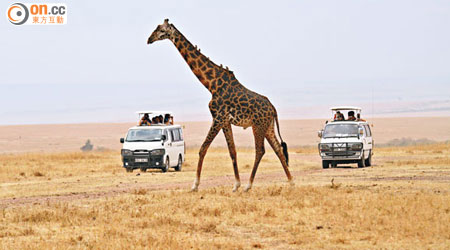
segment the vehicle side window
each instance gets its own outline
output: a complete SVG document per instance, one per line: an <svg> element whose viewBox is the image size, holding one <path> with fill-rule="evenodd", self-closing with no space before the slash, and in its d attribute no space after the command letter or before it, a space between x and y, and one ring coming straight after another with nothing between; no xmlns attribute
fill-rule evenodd
<svg viewBox="0 0 450 250"><path fill-rule="evenodd" d="M183 140L183 136L182 129L180 128L178 129L179 133L180 141L182 141Z"/></svg>
<svg viewBox="0 0 450 250"><path fill-rule="evenodd" d="M173 141L173 138L170 132L171 131L165 130L164 132L167 138L167 140L172 141Z"/></svg>
<svg viewBox="0 0 450 250"><path fill-rule="evenodd" d="M363 131L365 136L367 135L367 133L364 126L363 125L359 125L358 128L358 133L361 128L362 128Z"/></svg>
<svg viewBox="0 0 450 250"><path fill-rule="evenodd" d="M368 137L371 137L372 136L371 133L370 127L367 125L365 125L366 132Z"/></svg>
<svg viewBox="0 0 450 250"><path fill-rule="evenodd" d="M172 129L171 131L170 129L172 136L174 142L179 141L179 135L177 129Z"/></svg>
<svg viewBox="0 0 450 250"><path fill-rule="evenodd" d="M180 137L178 129L175 129L173 130L175 141L180 141Z"/></svg>
<svg viewBox="0 0 450 250"><path fill-rule="evenodd" d="M169 130L169 134L171 135L172 141L175 141L175 137L173 131L174 130Z"/></svg>
<svg viewBox="0 0 450 250"><path fill-rule="evenodd" d="M363 125L361 125L361 129L362 127L364 131L364 136L366 136L367 138L368 135L366 127Z"/></svg>

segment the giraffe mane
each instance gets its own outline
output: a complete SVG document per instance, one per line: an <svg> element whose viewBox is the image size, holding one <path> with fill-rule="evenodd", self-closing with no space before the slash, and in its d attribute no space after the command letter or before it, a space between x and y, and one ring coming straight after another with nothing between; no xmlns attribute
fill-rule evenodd
<svg viewBox="0 0 450 250"><path fill-rule="evenodd" d="M201 54L201 49L196 45L194 45L195 50L197 51L203 56L210 62L215 66L222 68L224 70L228 71L228 73L233 74L233 70L232 72L228 67L224 68L221 63L219 67L219 65L218 65L214 62L208 57L202 53ZM175 26L174 24L170 24L170 25L175 31L173 32L178 32L179 34L184 36ZM189 41L188 41L189 43L191 42ZM186 39L187 41L187 38Z"/></svg>

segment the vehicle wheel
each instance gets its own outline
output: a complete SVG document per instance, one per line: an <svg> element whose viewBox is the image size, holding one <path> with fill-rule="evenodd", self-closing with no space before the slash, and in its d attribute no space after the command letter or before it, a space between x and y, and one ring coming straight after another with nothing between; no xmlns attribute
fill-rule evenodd
<svg viewBox="0 0 450 250"><path fill-rule="evenodd" d="M337 163L333 162L332 161L331 166L332 168L336 168L337 167Z"/></svg>
<svg viewBox="0 0 450 250"><path fill-rule="evenodd" d="M169 167L170 162L169 164L169 159L167 156L165 165L162 169L162 172L167 172L168 171L170 166Z"/></svg>
<svg viewBox="0 0 450 250"><path fill-rule="evenodd" d="M127 167L126 170L126 172L133 172L133 168L129 167Z"/></svg>
<svg viewBox="0 0 450 250"><path fill-rule="evenodd" d="M141 173L142 172L146 172L147 170L147 168L140 168Z"/></svg>
<svg viewBox="0 0 450 250"><path fill-rule="evenodd" d="M365 163L365 159L364 152L363 150L361 160L358 161L358 168L364 168L366 166Z"/></svg>
<svg viewBox="0 0 450 250"><path fill-rule="evenodd" d="M181 154L179 157L177 166L175 167L175 171L181 171L182 167L182 159Z"/></svg>
<svg viewBox="0 0 450 250"><path fill-rule="evenodd" d="M365 161L365 165L366 167L371 166L371 155L372 157L371 151L369 152L369 156Z"/></svg>
<svg viewBox="0 0 450 250"><path fill-rule="evenodd" d="M329 168L330 162L325 160L324 161L323 159L322 164L323 169L325 169Z"/></svg>

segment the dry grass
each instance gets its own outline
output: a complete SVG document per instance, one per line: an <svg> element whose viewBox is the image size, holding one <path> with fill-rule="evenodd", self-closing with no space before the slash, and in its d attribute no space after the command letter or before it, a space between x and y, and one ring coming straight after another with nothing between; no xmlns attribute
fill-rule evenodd
<svg viewBox="0 0 450 250"><path fill-rule="evenodd" d="M339 189L309 186L292 188L276 185L269 185L254 190L250 193L231 193L228 188L219 187L192 193L184 191L152 192L147 194L133 193L111 199L46 205L2 210L0 236L4 247L37 248L50 248L56 245L62 248L72 247L95 248L144 248L150 246L158 248L250 248L256 245L266 248L328 248L332 247L377 248L446 248L450 242L450 233L448 223L441 223L450 220L450 201L448 193L432 193L425 191L399 194L403 189L387 189L383 187L371 187L356 189L352 187L343 187Z"/></svg>
<svg viewBox="0 0 450 250"><path fill-rule="evenodd" d="M254 189L248 193L231 191L233 182L231 162L225 149L212 148L206 159L202 184L198 193L189 193L186 188L179 189L170 188L172 183L192 182L198 153L190 149L183 172L171 172L164 174L154 171L139 175L126 173L120 166L120 158L116 152L9 155L0 155L0 203L12 200L7 197L30 197L38 195L50 195L54 197L73 192L95 193L101 191L106 193L93 199L77 199L35 204L12 204L0 209L0 248L90 248L94 249L133 248L181 249L192 248L210 249L214 248L237 249L263 248L294 249L324 248L329 249L353 248L366 249L394 248L401 249L448 249L450 245L450 162L450 144L436 144L432 145L377 149L374 158L375 167L362 169L348 168L321 170L315 148L291 148L291 170L296 173L296 187L284 184L285 178L274 153L267 153L257 175ZM238 161L242 172L247 173L251 171L254 154L252 149L238 149ZM206 185L206 180L226 175L231 176L215 185ZM170 190L156 191L149 188L151 184L168 184ZM107 195L108 190L129 185L122 194ZM266 175L281 173L270 180Z"/></svg>

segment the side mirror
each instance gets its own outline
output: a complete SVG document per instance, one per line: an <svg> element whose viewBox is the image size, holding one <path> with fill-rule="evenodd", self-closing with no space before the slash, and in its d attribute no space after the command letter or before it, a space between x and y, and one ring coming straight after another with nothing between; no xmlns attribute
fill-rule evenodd
<svg viewBox="0 0 450 250"><path fill-rule="evenodd" d="M167 140L167 136L166 135L162 135L161 139L163 140L161 141L166 141Z"/></svg>
<svg viewBox="0 0 450 250"><path fill-rule="evenodd" d="M318 131L318 137L321 138L322 138L323 134L323 130L319 130L321 131Z"/></svg>
<svg viewBox="0 0 450 250"><path fill-rule="evenodd" d="M120 138L120 143L124 143L124 138Z"/></svg>

